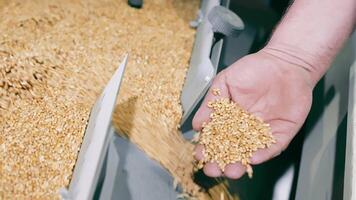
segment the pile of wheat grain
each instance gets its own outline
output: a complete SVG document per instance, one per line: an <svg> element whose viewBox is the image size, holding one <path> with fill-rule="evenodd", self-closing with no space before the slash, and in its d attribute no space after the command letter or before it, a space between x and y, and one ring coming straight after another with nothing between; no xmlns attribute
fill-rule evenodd
<svg viewBox="0 0 356 200"><path fill-rule="evenodd" d="M203 164L209 162L214 162L218 164L219 167L223 172L226 165L233 163L241 162L247 169L248 174L251 179L252 175L252 168L250 164L250 159L255 152L259 149L268 148L275 140L272 134L269 124L265 123L259 118L249 113L236 103L227 98L218 98L218 99L208 102L208 106L212 111L209 122L203 123L199 136L199 143L204 146L203 155L203 160L200 161L199 168L202 168ZM215 95L220 96L218 88L212 90Z"/></svg>
<svg viewBox="0 0 356 200"><path fill-rule="evenodd" d="M91 106L117 67L125 53L129 53L130 57L115 114L115 126L134 143L169 170L187 192L202 198L232 198L223 183L209 190L209 194L202 191L193 181L191 177L193 167L192 152L193 146L182 138L177 128L182 113L179 99L193 44L195 31L189 27L189 20L193 19L198 8L199 1L183 0L153 0L145 2L144 8L139 10L128 7L125 0L90 1L52 0L24 1L18 0L0 0L0 178L0 199L49 199L58 198L58 189L69 184L84 132Z"/></svg>

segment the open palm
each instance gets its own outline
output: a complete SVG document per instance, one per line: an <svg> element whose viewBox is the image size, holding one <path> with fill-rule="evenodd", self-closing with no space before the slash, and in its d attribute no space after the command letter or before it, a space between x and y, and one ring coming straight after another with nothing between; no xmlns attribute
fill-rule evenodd
<svg viewBox="0 0 356 200"><path fill-rule="evenodd" d="M258 150L253 156L251 160L251 164L259 164L278 155L286 148L303 124L310 109L312 98L312 91L313 87L309 79L309 72L303 68L299 66L286 61L267 52L261 51L260 52L244 57L225 70L219 73L216 77L210 89L201 106L194 117L193 124L194 129L198 131L202 129L202 123L209 121L211 110L207 107L207 103L213 99L226 97L237 103L249 112L261 118L267 123L271 124L272 133L277 142L269 148ZM245 169L241 163L236 163L225 166L224 175L230 178L239 178L245 173ZM204 167L205 174L212 177L222 176L223 174L216 163L207 163ZM197 146L196 151L196 157L198 160L202 159L202 146ZM216 88L220 89L222 95L218 96L213 95L211 90Z"/></svg>

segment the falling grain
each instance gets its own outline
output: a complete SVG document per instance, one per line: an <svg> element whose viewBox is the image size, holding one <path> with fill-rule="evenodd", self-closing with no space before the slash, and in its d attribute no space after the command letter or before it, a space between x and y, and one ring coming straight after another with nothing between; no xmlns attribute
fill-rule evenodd
<svg viewBox="0 0 356 200"><path fill-rule="evenodd" d="M14 1L0 0L0 161L0 199L58 199L58 189L69 185L91 107L122 59L122 55L128 52L130 57L120 94L114 120L115 127L151 157L159 162L176 178L189 197L197 196L201 199L217 199L222 191L230 197L225 183L208 190L209 194L202 190L192 179L194 163L192 154L194 146L189 142L184 140L178 128L181 116L180 96L192 49L195 31L189 27L189 20L194 18L199 5L198 1L153 0L145 2L145 7L140 10L129 8L126 1L109 0L104 2L83 0L79 1L64 0Z"/></svg>

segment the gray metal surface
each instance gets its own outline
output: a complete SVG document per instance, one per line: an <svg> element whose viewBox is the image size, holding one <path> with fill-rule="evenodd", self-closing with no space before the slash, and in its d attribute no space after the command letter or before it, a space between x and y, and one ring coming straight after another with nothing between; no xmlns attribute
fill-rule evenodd
<svg viewBox="0 0 356 200"><path fill-rule="evenodd" d="M348 114L347 135L345 167L344 184L344 193L343 200L351 200L356 199L356 135L355 137L356 131L356 59L355 60L350 70L349 94L348 110ZM353 42L354 46L354 50L353 52L356 58L356 37L356 33L354 33Z"/></svg>
<svg viewBox="0 0 356 200"><path fill-rule="evenodd" d="M356 42L355 44L356 34L347 42L344 48L339 54L328 72L321 83L323 87L322 93L315 97L320 108L319 116L314 116L313 123L309 125L311 128L304 141L303 149L299 173L296 195L296 200L308 200L321 199L325 200L338 199L342 199L343 186L344 154L345 148L344 139L346 132L345 121L348 108L348 94L349 72L350 67L356 58L355 49L356 51Z"/></svg>
<svg viewBox="0 0 356 200"><path fill-rule="evenodd" d="M356 61L355 61L350 71L350 77L348 110L348 122L347 135L346 152L346 156L344 186L344 193L343 200L349 200L356 199L356 135L355 137L356 131Z"/></svg>
<svg viewBox="0 0 356 200"><path fill-rule="evenodd" d="M173 187L173 179L169 173L156 162L151 159L142 151L136 146L126 139L120 137L115 134L110 144L106 168L105 178L100 197L101 200L161 200L173 200L177 199L178 192Z"/></svg>
<svg viewBox="0 0 356 200"><path fill-rule="evenodd" d="M208 20L212 25L213 30L215 33L219 33L225 36L231 36L235 37L239 35L244 28L244 24L242 20L235 13L231 11L227 8L222 6L216 6L209 12L208 16Z"/></svg>
<svg viewBox="0 0 356 200"><path fill-rule="evenodd" d="M120 65L117 71L116 71L101 95L96 102L92 109L81 147L75 167L70 185L68 190L64 189L61 192L63 199L92 199L97 186L104 159L106 155L109 142L112 136L113 132L111 125L112 114L116 103L116 99L121 83L127 62L128 55L126 55L123 61Z"/></svg>
<svg viewBox="0 0 356 200"><path fill-rule="evenodd" d="M101 175L99 179L98 185L96 189L96 192L93 199L113 199L113 195L117 189L115 184L117 179L117 168L119 164L120 160L119 154L117 152L115 148L114 139L116 135L116 134L113 127L112 126L111 131L112 137L110 141L107 153L104 164L101 170Z"/></svg>
<svg viewBox="0 0 356 200"><path fill-rule="evenodd" d="M181 100L183 110L183 114L181 124L183 124L187 120L194 109L204 96L217 72L223 44L222 36L238 36L244 27L242 20L234 13L228 10L229 1L224 1L223 6L219 6L222 2L215 0L203 0L201 9L197 20L190 25L196 26L199 22L189 68L187 74L185 83L182 91Z"/></svg>
<svg viewBox="0 0 356 200"><path fill-rule="evenodd" d="M216 66L213 66L210 59L211 49L213 45L214 35L211 24L207 19L207 13L215 6L220 5L220 0L203 0L201 7L201 12L203 19L198 27L197 31L189 68L187 72L186 80L182 91L181 100L183 110L182 123L184 123L200 100L204 95L217 71Z"/></svg>

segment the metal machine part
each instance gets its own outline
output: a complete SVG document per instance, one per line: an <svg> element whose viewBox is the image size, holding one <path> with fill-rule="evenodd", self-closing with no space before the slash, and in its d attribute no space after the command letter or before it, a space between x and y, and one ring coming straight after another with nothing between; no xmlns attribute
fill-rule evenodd
<svg viewBox="0 0 356 200"><path fill-rule="evenodd" d="M223 35L226 36L230 36L237 37L241 32L244 28L244 24L242 20L234 13L228 9L222 6L216 6L210 11L208 15L208 19L212 26L214 33L218 33Z"/></svg>
<svg viewBox="0 0 356 200"><path fill-rule="evenodd" d="M62 190L62 199L123 199L132 200L145 199L149 200L158 199L166 199L171 200L176 199L178 191L173 186L173 178L161 165L150 158L136 146L127 140L117 136L109 123L105 128L107 132L101 136L108 139L103 142L100 148L97 148L95 134L86 133L77 163L69 189ZM235 52L236 45L229 42L227 38L214 43L216 39L211 23L207 19L207 12L219 4L225 6L228 1L208 0L203 0L199 18L195 23L198 29L190 67L187 78L182 95L185 122L195 106L203 96L218 68L223 42L228 41L224 46L234 50L233 55L244 54L249 51L254 39L251 35L257 35L258 26L251 28L251 24L247 22L245 28L250 30L244 31L237 40L237 45L245 47ZM256 176L251 180L244 177L236 182L232 183L231 191L238 193L243 199L272 199L271 194L275 185L276 180L284 170L284 165L289 166L289 156L284 154L278 158L273 160L254 169ZM321 186L330 184L330 171L322 170L317 173L306 173L312 169L317 172L321 165L328 167L331 156L323 156L324 161L316 164L308 161L312 155L322 153L324 146L311 154L306 147L321 143L320 138L310 135L308 140L319 141L317 142L307 142L303 150L304 158L304 164L299 171L297 199L305 199L307 195L311 194L315 197L325 194L319 192ZM349 187L345 187L345 195L347 199L354 194L350 188L354 186L354 177L346 174L345 184L353 182ZM113 90L109 93L104 93L97 103L104 102L108 94L118 94ZM288 173L298 177L298 170L288 168ZM99 108L93 108L91 119L97 112L101 112ZM345 164L348 169L353 169L352 160ZM327 110L330 116L339 115L339 112L331 112ZM84 172L90 172L91 176L86 176ZM320 180L324 180L323 185L318 181L309 180ZM352 152L347 158L353 159ZM309 163L313 164L314 168L308 167ZM111 116L111 112L107 111L107 116ZM352 148L352 144L348 144L348 149ZM240 39L244 40L245 44L240 43ZM352 139L351 130L348 135ZM334 80L330 74L329 80ZM324 131L314 131L319 134ZM346 106L345 102L339 105ZM90 150L92 153L83 153ZM329 132L325 136L329 136Z"/></svg>
<svg viewBox="0 0 356 200"><path fill-rule="evenodd" d="M100 173L106 156L109 143L114 133L111 123L112 114L116 103L116 99L121 83L127 62L128 56L127 54L124 59L104 90L102 94L98 99L92 109L81 147L75 167L72 180L68 189L62 189L60 192L63 199L92 199L98 183Z"/></svg>
<svg viewBox="0 0 356 200"><path fill-rule="evenodd" d="M60 190L61 199L68 200L95 199L116 199L119 197L123 199L176 199L178 194L177 188L173 188L174 179L165 169L156 162L151 159L142 151L128 140L117 135L111 123L111 119L120 85L127 62L128 56L126 56L109 82L102 94L98 99L92 109L89 121L75 167L72 180L68 189L64 188Z"/></svg>
<svg viewBox="0 0 356 200"><path fill-rule="evenodd" d="M141 8L143 5L143 0L128 0L128 4L132 7L137 8Z"/></svg>
<svg viewBox="0 0 356 200"><path fill-rule="evenodd" d="M356 60L355 60L350 70L350 82L348 102L348 120L347 135L346 152L346 156L344 184L344 189L343 193L344 195L344 199L356 199L356 170L355 163L356 157L355 159L356 151L356 95ZM356 35L355 33L355 39ZM356 39L355 40L356 45Z"/></svg>
<svg viewBox="0 0 356 200"><path fill-rule="evenodd" d="M233 36L237 36L244 27L242 20L235 14L228 10L228 8L220 6L220 1L216 0L206 1L202 1L202 5L197 20L191 24L196 26L199 21L196 37L189 67L182 92L181 99L183 110L183 114L181 124L183 124L188 118L201 99L202 99L211 83L214 76L216 75L223 42L220 38L225 35Z"/></svg>
<svg viewBox="0 0 356 200"><path fill-rule="evenodd" d="M120 137L115 134L111 124L107 123L108 127L106 132L101 132L102 137L106 137L108 140L101 140L101 148L96 148L96 152L86 153L89 149L93 150L98 141L90 133L86 133L69 189L61 192L63 199L116 199L121 198L130 200L145 199L176 199L179 192L179 188L173 188L173 177L158 163L150 158L135 145L129 141ZM186 82L183 91L182 104L187 104L185 100L189 101L194 100L190 105L193 110L195 106L204 95L212 79L215 75L218 67L223 41L216 39L212 24L207 17L210 10L219 5L228 6L229 1L209 0L203 0L201 5L200 16L196 23L198 27L196 38L191 60L191 64L188 74L189 83ZM226 35L229 31L236 35L236 30L244 26L241 22L241 26L227 27ZM102 95L105 96L98 100L97 104L103 103L105 98L109 95ZM96 111L93 109L91 118L95 115ZM217 16L218 20L224 18L224 16ZM214 30L220 30L219 35L222 30L216 27ZM111 116L111 112L107 112L107 116ZM118 94L114 90L111 94ZM186 116L189 116L189 112L185 112ZM85 173L92 174L86 177ZM199 94L195 97L191 95ZM89 124L93 123L91 119Z"/></svg>
<svg viewBox="0 0 356 200"><path fill-rule="evenodd" d="M167 170L164 169L159 163L155 162L128 140L116 135L114 135L110 143L106 161L101 173L101 179L98 183L98 187L94 199L103 199L107 200L112 199L121 199L128 200L145 199L149 200L164 199L177 199L178 193L173 186L174 184L174 180Z"/></svg>
<svg viewBox="0 0 356 200"><path fill-rule="evenodd" d="M102 189L96 192L99 199L116 199L119 197L123 199L133 200L140 199L176 199L179 192L179 187L174 189L174 181L172 176L160 165L155 161L150 158L136 146L129 141L118 136L114 136L113 141L110 145L106 163L112 163L105 168L115 168L115 171L102 169L102 180L100 185ZM210 76L209 82L216 72L222 46L222 41L216 41L214 38L214 33L211 25L207 18L207 12L216 6L220 5L220 1L216 0L203 0L202 5L198 19L190 25L198 25L198 31L196 36L195 45L192 56L191 63L199 63L200 68L196 67L197 65L191 64L188 74L190 80L192 80L190 89L197 88L197 79L193 76L200 75ZM234 29L241 29L241 26L237 27L224 27L228 30ZM207 87L206 80L203 80L202 90ZM195 97L187 96L189 100ZM204 91L202 91L201 98L204 94ZM182 90L184 93L187 88ZM189 74L192 72L198 74ZM219 19L224 17L218 16ZM192 67L196 69L191 69Z"/></svg>
<svg viewBox="0 0 356 200"><path fill-rule="evenodd" d="M318 92L314 99L318 101L313 106L306 124L308 128L307 134L303 142L303 146L296 190L296 194L295 199L323 199L327 200L336 199L345 199L343 200L355 199L355 173L355 161L354 157L355 149L355 138L354 134L355 122L355 76L356 54L356 32L354 32L334 60L330 68L323 78L318 84L314 90Z"/></svg>

